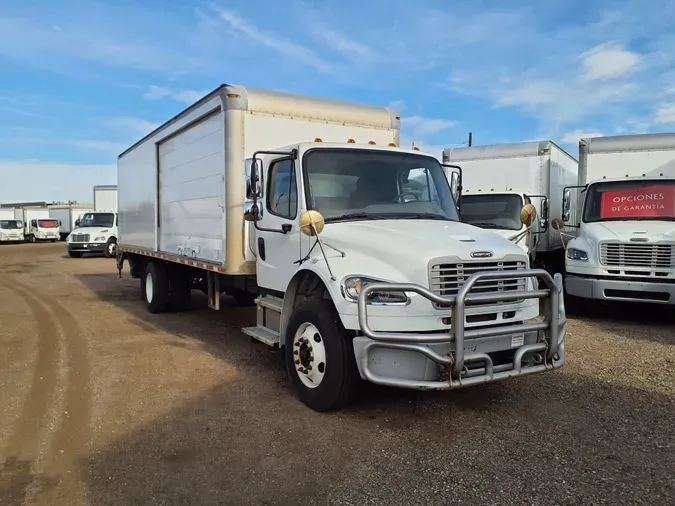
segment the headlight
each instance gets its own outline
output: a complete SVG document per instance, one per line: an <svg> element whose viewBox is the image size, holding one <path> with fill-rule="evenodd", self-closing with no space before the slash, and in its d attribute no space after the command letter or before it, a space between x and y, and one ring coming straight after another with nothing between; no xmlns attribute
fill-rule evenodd
<svg viewBox="0 0 675 506"><path fill-rule="evenodd" d="M586 251L574 248L568 248L566 254L567 258L573 260L584 261L588 261L588 255Z"/></svg>
<svg viewBox="0 0 675 506"><path fill-rule="evenodd" d="M93 242L105 242L106 240L105 236L98 236L100 237L95 237Z"/></svg>
<svg viewBox="0 0 675 506"><path fill-rule="evenodd" d="M370 283L381 283L382 281L370 278L354 276L345 279L342 285L343 296L348 300L353 302L357 302L361 291L363 287ZM404 304L409 302L407 295L403 292L384 291L380 292L375 292L369 293L368 300L369 303L380 304Z"/></svg>

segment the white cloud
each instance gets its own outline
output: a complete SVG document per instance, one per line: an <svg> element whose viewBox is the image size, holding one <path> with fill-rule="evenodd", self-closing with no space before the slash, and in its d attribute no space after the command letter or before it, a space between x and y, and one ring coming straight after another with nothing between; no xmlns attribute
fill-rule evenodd
<svg viewBox="0 0 675 506"><path fill-rule="evenodd" d="M662 105L657 111L656 116L656 122L663 124L671 124L675 123L675 103L671 103Z"/></svg>
<svg viewBox="0 0 675 506"><path fill-rule="evenodd" d="M588 138L601 137L604 135L602 133L597 131L591 130L576 130L569 132L565 133L562 138L562 143L567 144L577 144L581 138Z"/></svg>
<svg viewBox="0 0 675 506"><path fill-rule="evenodd" d="M621 45L615 42L611 42L599 45L586 52L581 55L582 60L582 76L585 81L592 81L602 79L613 79L621 77L632 71L639 64L640 56L636 53L625 50Z"/></svg>
<svg viewBox="0 0 675 506"><path fill-rule="evenodd" d="M152 122L143 119L131 116L123 116L121 117L116 117L108 118L103 122L114 128L123 131L131 132L135 134L145 135L156 129L160 124Z"/></svg>
<svg viewBox="0 0 675 506"><path fill-rule="evenodd" d="M186 104L191 104L197 101L207 94L209 92L190 90L169 88L152 85L149 85L147 91L143 94L143 98L147 100L156 100L169 99Z"/></svg>
<svg viewBox="0 0 675 506"><path fill-rule="evenodd" d="M448 130L456 125L456 122L450 120L435 118L428 118L420 116L412 116L408 117L402 117L401 122L402 131L403 129L412 137L416 137L423 139L429 136Z"/></svg>
<svg viewBox="0 0 675 506"><path fill-rule="evenodd" d="M100 184L116 184L116 164L97 165L81 164L70 164L59 162L27 159L29 160L0 160L0 179L3 183L0 187L0 202L31 201L58 201L77 200L81 202L91 202L92 186ZM31 184L26 184L26 177L30 178Z"/></svg>
<svg viewBox="0 0 675 506"><path fill-rule="evenodd" d="M254 25L248 22L239 15L235 11L222 9L216 9L221 19L228 25L230 30L237 34L245 35L247 38L256 43L267 47L277 52L282 55L310 66L319 72L324 73L333 73L333 67L305 46L263 31Z"/></svg>

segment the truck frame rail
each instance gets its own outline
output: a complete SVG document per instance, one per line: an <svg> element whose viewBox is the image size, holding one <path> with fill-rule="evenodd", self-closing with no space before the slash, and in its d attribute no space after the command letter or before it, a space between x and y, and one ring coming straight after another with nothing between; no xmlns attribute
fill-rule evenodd
<svg viewBox="0 0 675 506"><path fill-rule="evenodd" d="M420 285L404 283L368 283L360 292L358 302L358 321L363 335L371 340L364 346L360 366L367 381L381 385L424 390L446 390L505 379L510 377L543 372L562 367L565 361L566 316L563 295L563 277L557 272L553 277L544 269L528 269L515 271L481 272L472 274L462 286L456 296L442 297ZM444 308L452 308L452 324L449 332L436 333L384 332L372 330L368 324L368 310L367 297L374 291L413 292ZM385 377L375 374L370 367L369 352L375 348L386 348L420 353L450 372L448 379L435 381ZM470 329L465 329L465 310L467 305L494 302L519 300L546 299L543 320L512 325ZM495 365L488 353L479 352L465 353L464 344L466 340L512 335L518 333L536 333L536 343L524 344L516 349L512 363ZM507 280L516 278L542 278L547 288L538 290L474 294L469 292L479 280ZM454 352L442 355L428 347L435 344L454 344ZM541 355L540 363L524 366L524 357L537 354ZM482 367L469 369L467 365L482 364Z"/></svg>

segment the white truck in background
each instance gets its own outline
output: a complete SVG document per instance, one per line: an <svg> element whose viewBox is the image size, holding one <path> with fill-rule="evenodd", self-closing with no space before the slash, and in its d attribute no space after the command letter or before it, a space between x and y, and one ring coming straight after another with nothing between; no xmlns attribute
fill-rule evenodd
<svg viewBox="0 0 675 506"><path fill-rule="evenodd" d="M48 207L27 207L29 206L14 209L15 219L23 221L24 236L24 240L30 242L42 242L46 241L55 242L59 239L59 225L57 220L50 218Z"/></svg>
<svg viewBox="0 0 675 506"><path fill-rule="evenodd" d="M60 240L65 241L70 233L71 233L85 213L94 211L93 206L85 204L56 204L49 206L49 214L50 218L57 220L60 226Z"/></svg>
<svg viewBox="0 0 675 506"><path fill-rule="evenodd" d="M563 198L563 221L576 229L576 237L568 242L566 253L566 301L578 308L583 299L590 299L675 304L675 133L602 137L581 139L579 145L579 175L577 185L566 189ZM571 204L576 197L579 203L575 213Z"/></svg>
<svg viewBox="0 0 675 506"><path fill-rule="evenodd" d="M550 218L562 216L562 195L565 187L576 184L578 173L578 161L551 140L537 141L444 149L442 158L444 163L459 164L462 168L460 211L462 221L494 232L516 243L529 255L531 264L554 272L563 272L565 261L565 248L560 231L551 227ZM520 222L521 207L530 203L534 205L539 219L534 221L531 227L527 227Z"/></svg>
<svg viewBox="0 0 675 506"><path fill-rule="evenodd" d="M84 213L77 226L66 239L68 255L73 258L80 258L87 253L103 254L105 258L112 258L116 256L118 238L117 185L96 185L93 190L94 211Z"/></svg>
<svg viewBox="0 0 675 506"><path fill-rule="evenodd" d="M14 208L0 208L0 243L17 243L24 241L23 221L15 219L15 212Z"/></svg>
<svg viewBox="0 0 675 506"><path fill-rule="evenodd" d="M222 85L127 149L118 157L119 240L117 263L120 276L126 260L132 277L140 280L140 294L151 314L184 309L193 288L206 293L209 307L219 310L221 293L231 294L239 304L257 304L257 321L242 331L273 348L282 348L297 397L313 410L324 411L347 405L361 379L382 385L420 389L451 389L552 370L565 364L565 323L561 276L529 268L527 254L519 247L496 234L459 222L453 193L440 162L431 155L399 147L400 119L397 112L384 108L227 85ZM536 289L536 277L545 279L546 289ZM540 316L539 299L546 298L546 311Z"/></svg>

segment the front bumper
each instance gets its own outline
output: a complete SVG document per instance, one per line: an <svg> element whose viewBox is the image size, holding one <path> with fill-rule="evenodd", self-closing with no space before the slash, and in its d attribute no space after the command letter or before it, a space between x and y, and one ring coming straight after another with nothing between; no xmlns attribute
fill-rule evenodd
<svg viewBox="0 0 675 506"><path fill-rule="evenodd" d="M21 242L25 241L24 236L20 236L12 237L4 236L6 237L0 237L0 243L3 242L10 243L17 242Z"/></svg>
<svg viewBox="0 0 675 506"><path fill-rule="evenodd" d="M566 318L562 294L563 280L559 273L552 278L545 270L533 269L507 272L483 272L474 274L467 279L456 297L442 298L420 285L375 283L366 285L359 295L359 324L363 335L354 338L354 350L361 378L380 385L426 390L446 390L556 369L565 364L565 348ZM413 292L445 307L452 307L453 325L448 333L417 333L401 332L393 333L373 331L368 324L366 297L372 291L404 291ZM544 315L531 322L517 324L465 329L465 307L470 304L526 299L537 299L546 298ZM490 294L469 294L470 290L478 280L501 280L523 276L543 278L548 288L540 290Z"/></svg>
<svg viewBox="0 0 675 506"><path fill-rule="evenodd" d="M582 298L591 299L634 302L644 302L666 304L675 304L675 284L671 284L628 280L615 280L576 276L569 274L565 277L565 288L568 294Z"/></svg>
<svg viewBox="0 0 675 506"><path fill-rule="evenodd" d="M85 253L89 252L94 253L103 253L105 250L105 243L68 243L67 248L69 252L80 252Z"/></svg>

